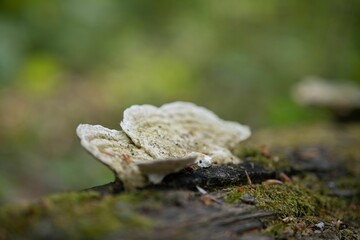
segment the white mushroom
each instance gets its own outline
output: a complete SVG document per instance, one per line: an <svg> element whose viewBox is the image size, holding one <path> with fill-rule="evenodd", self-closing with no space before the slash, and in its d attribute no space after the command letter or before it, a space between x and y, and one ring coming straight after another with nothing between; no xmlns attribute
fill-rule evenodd
<svg viewBox="0 0 360 240"><path fill-rule="evenodd" d="M133 189L137 187L141 187L147 185L147 179L143 176L148 176L148 180L153 183L159 183L166 175L180 170L195 163L196 156L190 156L185 158L173 159L163 159L155 160L144 151L144 149L136 147L123 131L120 131L108 129L99 125L80 124L77 128L76 132L80 139L83 147L99 160L111 169L123 183L126 189Z"/></svg>
<svg viewBox="0 0 360 240"><path fill-rule="evenodd" d="M180 158L194 153L200 156L198 160L200 166L205 165L199 162L209 161L209 157L216 156L218 165L231 162L239 162L239 160L229 151L241 142L250 136L250 129L246 126L233 122L222 120L212 112L204 108L191 103L180 102L166 104L159 108L149 105L133 106L125 110L123 120L120 125L124 131L138 147L142 147L147 153L155 158Z"/></svg>
<svg viewBox="0 0 360 240"><path fill-rule="evenodd" d="M119 178L127 189L132 189L136 187L140 187L146 185L146 180L133 160L137 159L141 161L150 161L154 159L147 154L144 150L135 146L123 131L113 130L98 125L80 124L76 130L78 136L81 140L81 145L97 159L99 160L111 169Z"/></svg>
<svg viewBox="0 0 360 240"><path fill-rule="evenodd" d="M314 106L327 108L336 111L347 111L360 108L360 87L352 82L341 81L341 82L330 81L316 77L307 77L297 84L296 84L293 90L293 97L295 101L302 105L309 106Z"/></svg>
<svg viewBox="0 0 360 240"><path fill-rule="evenodd" d="M171 173L178 171L196 163L201 167L209 167L213 163L221 164L230 163L237 163L241 161L231 152L236 145L250 136L250 129L246 126L237 123L222 120L209 110L190 103L180 102L166 104L159 108L149 105L133 106L125 110L123 119L121 123L122 131L108 129L99 125L80 124L77 129L77 134L81 140L82 146L103 163L113 170L118 177L123 182L126 189L131 189L144 186L151 182L156 184L162 181L163 177Z"/></svg>

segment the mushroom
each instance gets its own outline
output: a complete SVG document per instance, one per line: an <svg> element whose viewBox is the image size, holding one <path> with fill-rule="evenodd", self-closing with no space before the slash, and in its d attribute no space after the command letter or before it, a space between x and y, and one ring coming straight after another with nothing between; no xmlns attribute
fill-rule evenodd
<svg viewBox="0 0 360 240"><path fill-rule="evenodd" d="M242 141L248 138L251 134L249 127L233 122L222 120L212 112L206 109L187 102L174 102L162 106L158 108L151 105L138 105L132 106L124 111L124 117L120 124L122 130L112 130L98 125L80 124L77 128L77 134L81 140L81 145L96 158L110 168L123 183L126 189L130 190L139 187L143 187L150 183L160 183L164 176L185 168L196 163L200 167L208 167L214 164L240 163L239 159L231 151Z"/></svg>
<svg viewBox="0 0 360 240"><path fill-rule="evenodd" d="M329 110L336 118L336 119L341 121L356 120L360 120L360 87L352 82L341 81L337 82L323 79L316 77L306 77L305 79L296 84L293 90L293 97L295 101L301 105L318 107Z"/></svg>

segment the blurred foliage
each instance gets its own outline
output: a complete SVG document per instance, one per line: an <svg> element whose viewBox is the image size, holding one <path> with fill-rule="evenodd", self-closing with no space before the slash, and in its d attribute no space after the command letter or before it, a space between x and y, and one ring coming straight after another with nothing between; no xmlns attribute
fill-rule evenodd
<svg viewBox="0 0 360 240"><path fill-rule="evenodd" d="M290 98L290 89L295 82L308 75L314 75L334 79L349 79L360 83L360 1L319 0L315 1L245 0L238 1L194 0L177 1L165 0L151 1L81 0L1 0L0 5L0 125L0 203L18 199L27 199L54 191L85 188L111 179L111 173L87 156L81 148L74 131L78 123L97 123L117 129L123 110L130 105L148 103L159 105L163 103L178 100L192 101L209 108L224 118L242 122L254 127L271 126L315 121L327 117L324 113L300 108Z"/></svg>

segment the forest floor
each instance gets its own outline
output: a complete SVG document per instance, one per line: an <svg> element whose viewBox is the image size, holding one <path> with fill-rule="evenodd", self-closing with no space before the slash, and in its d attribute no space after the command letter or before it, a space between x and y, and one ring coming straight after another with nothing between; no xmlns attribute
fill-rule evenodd
<svg viewBox="0 0 360 240"><path fill-rule="evenodd" d="M79 192L70 192L49 196L32 203L4 206L0 208L0 240L7 239L240 239L360 239L360 125L349 125L321 124L312 126L282 129L270 129L256 132L250 141L241 144L236 153L244 162L240 164L200 169L194 168L186 169L166 177L161 185L152 186L130 193L122 191L122 184L118 181Z"/></svg>

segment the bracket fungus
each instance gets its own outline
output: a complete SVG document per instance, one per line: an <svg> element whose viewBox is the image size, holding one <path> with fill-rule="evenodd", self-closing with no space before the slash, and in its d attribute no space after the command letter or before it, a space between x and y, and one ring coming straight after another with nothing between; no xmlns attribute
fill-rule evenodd
<svg viewBox="0 0 360 240"><path fill-rule="evenodd" d="M315 77L306 77L294 86L292 94L295 101L301 105L307 106L311 106L326 109L340 121L346 121L351 120L360 121L360 86L352 82L346 81L332 81Z"/></svg>
<svg viewBox="0 0 360 240"><path fill-rule="evenodd" d="M239 163L240 159L231 153L237 145L251 135L249 127L235 122L225 121L221 119L212 112L204 108L191 103L183 102L174 102L162 106L158 108L151 105L138 105L132 106L124 111L124 117L120 124L122 130L112 130L99 125L80 124L77 128L77 134L81 141L82 146L96 158L109 167L123 183L127 190L145 186L150 183L160 183L164 176L185 168L196 163L200 167L208 167L214 164Z"/></svg>

